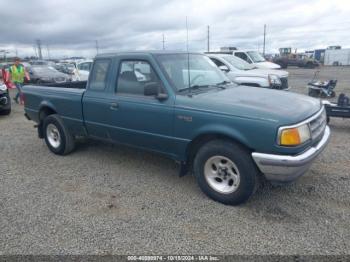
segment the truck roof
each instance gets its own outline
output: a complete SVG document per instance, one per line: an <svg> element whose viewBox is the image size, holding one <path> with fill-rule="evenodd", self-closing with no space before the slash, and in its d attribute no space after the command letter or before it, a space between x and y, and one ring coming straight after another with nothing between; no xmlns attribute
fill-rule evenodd
<svg viewBox="0 0 350 262"><path fill-rule="evenodd" d="M125 51L117 52L105 53L96 55L96 58L103 57L112 57L120 55L133 54L138 54L147 55L152 54L150 55L167 54L188 54L186 53L195 54L202 54L198 52L174 51L168 50L141 50L139 51Z"/></svg>

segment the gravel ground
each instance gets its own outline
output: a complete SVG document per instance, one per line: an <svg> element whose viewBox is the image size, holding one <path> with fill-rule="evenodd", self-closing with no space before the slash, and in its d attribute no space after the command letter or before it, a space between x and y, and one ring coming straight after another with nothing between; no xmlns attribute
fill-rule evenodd
<svg viewBox="0 0 350 262"><path fill-rule="evenodd" d="M191 176L177 177L178 166L172 161L161 156L132 149L95 142L81 143L75 152L65 157L57 156L49 152L43 141L38 139L32 122L25 120L22 106L14 105L13 112L9 117L0 116L0 254L217 254L350 254L350 150L350 120L335 119L331 121L332 136L330 144L308 173L293 184L282 186L265 185L244 205L237 207L224 206L209 199L202 193ZM306 93L305 84L312 76L314 70L290 69L290 83L294 91ZM337 89L350 91L350 68L323 68L321 74L326 77L335 74L339 81Z"/></svg>

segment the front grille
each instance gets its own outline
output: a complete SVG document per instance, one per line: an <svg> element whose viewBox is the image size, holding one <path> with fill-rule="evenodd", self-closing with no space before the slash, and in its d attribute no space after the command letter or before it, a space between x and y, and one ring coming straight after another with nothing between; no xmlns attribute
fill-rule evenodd
<svg viewBox="0 0 350 262"><path fill-rule="evenodd" d="M323 109L322 113L316 118L310 121L310 124L311 136L313 140L317 140L323 133L326 127L327 123L327 118L325 110Z"/></svg>
<svg viewBox="0 0 350 262"><path fill-rule="evenodd" d="M288 77L282 77L281 79L280 77L281 83L281 89L287 89L288 87Z"/></svg>

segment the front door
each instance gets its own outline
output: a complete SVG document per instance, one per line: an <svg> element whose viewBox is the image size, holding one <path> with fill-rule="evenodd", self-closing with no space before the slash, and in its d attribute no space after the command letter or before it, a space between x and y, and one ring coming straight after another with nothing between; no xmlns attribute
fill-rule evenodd
<svg viewBox="0 0 350 262"><path fill-rule="evenodd" d="M114 98L114 102L111 106L113 120L110 132L112 139L127 144L145 148L160 152L166 153L170 152L173 147L173 118L174 102L172 98L161 100L157 99L155 95L149 95L145 94L145 88L150 85L159 87L159 93L167 94L161 81L154 69L152 67L150 62L146 60L129 59L127 60L121 60L118 69Z"/></svg>

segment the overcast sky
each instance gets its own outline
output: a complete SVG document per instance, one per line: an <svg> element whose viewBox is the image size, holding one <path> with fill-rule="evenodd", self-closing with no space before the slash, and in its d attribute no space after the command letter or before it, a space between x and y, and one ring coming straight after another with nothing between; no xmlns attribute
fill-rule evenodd
<svg viewBox="0 0 350 262"><path fill-rule="evenodd" d="M263 25L267 24L267 33L266 48L267 52L278 52L278 47L290 47L305 50L317 48L324 48L330 45L341 45L345 47L350 47L350 2L346 0L285 0L281 1L269 0L247 0L243 1L223 0L176 0L172 1L162 0L142 0L138 1L128 0L90 0L61 0L57 1L35 0L0 0L0 49L8 49L13 56L17 50L19 56L35 55L33 46L36 39L41 39L43 46L43 56L47 57L47 45L52 56L94 56L96 52L95 44L97 39L100 51L121 50L162 49L162 36L165 35L165 48L171 50L186 50L186 16L188 17L189 37L189 49L195 51L206 51L207 25L210 25L210 42L211 50L216 50L223 46L235 46L239 48L248 48L262 51L263 39Z"/></svg>

